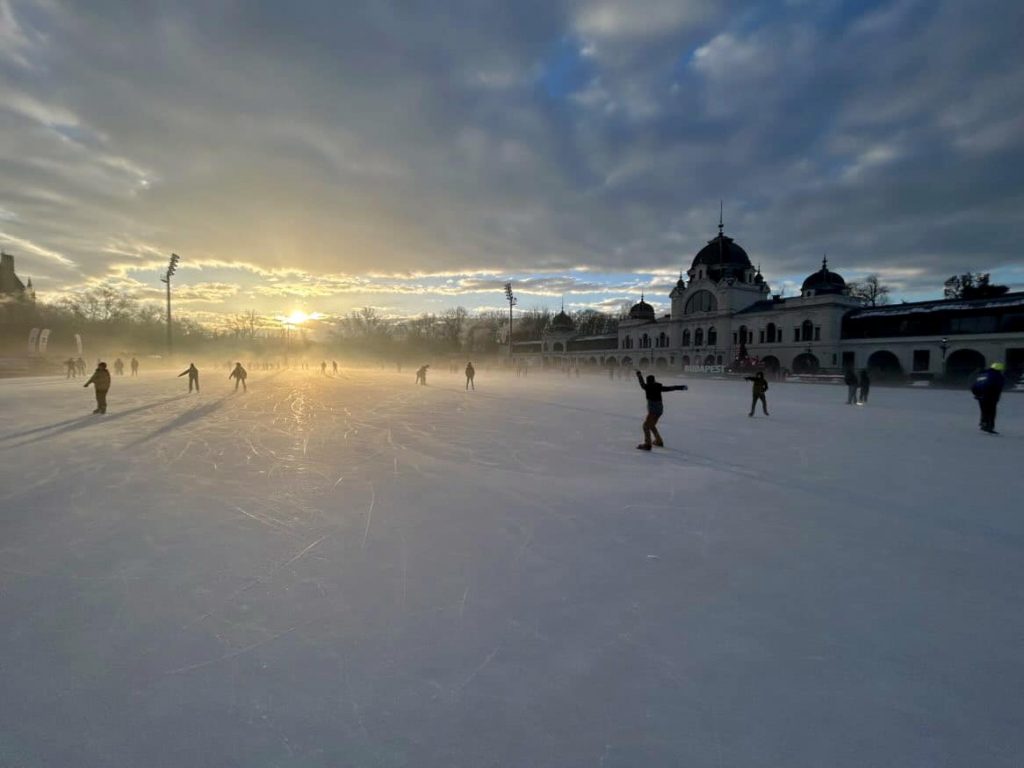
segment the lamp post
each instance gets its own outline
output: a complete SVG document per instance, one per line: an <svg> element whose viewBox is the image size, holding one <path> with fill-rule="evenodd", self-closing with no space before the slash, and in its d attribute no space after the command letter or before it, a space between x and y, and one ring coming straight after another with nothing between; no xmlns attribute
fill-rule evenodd
<svg viewBox="0 0 1024 768"><path fill-rule="evenodd" d="M945 337L940 340L939 346L942 353L942 357L943 361L945 361L948 348L948 338Z"/></svg>
<svg viewBox="0 0 1024 768"><path fill-rule="evenodd" d="M513 308L517 302L517 298L513 295L511 282L506 282L504 287L506 296L509 306L509 329L508 348L509 360L512 361L513 342L512 337Z"/></svg>
<svg viewBox="0 0 1024 768"><path fill-rule="evenodd" d="M167 328L167 350L169 356L172 351L172 326L171 303L171 278L175 273L180 257L172 252L165 275L159 279L166 284L166 292L167 312L166 316Z"/></svg>

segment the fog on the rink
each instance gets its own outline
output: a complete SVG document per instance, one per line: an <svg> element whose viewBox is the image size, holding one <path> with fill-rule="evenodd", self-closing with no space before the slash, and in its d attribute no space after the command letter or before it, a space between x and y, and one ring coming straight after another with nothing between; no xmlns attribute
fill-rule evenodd
<svg viewBox="0 0 1024 768"><path fill-rule="evenodd" d="M97 415L81 378L0 379L0 766L1017 766L1024 751L1024 614L1020 602L1024 577L1024 395L1004 394L996 437L979 433L977 407L966 391L874 387L868 406L847 406L843 386L771 383L769 416L748 417L749 383L690 379L688 391L665 393L664 449L637 451L645 398L634 377L529 373L520 377L476 361L475 391L465 389L464 362L431 366L425 386L415 384L417 364L320 369L320 360L281 368L227 357L199 362L201 392L189 394L184 368L143 360L139 376L114 376L106 415ZM248 369L246 392L227 377L238 361Z"/></svg>

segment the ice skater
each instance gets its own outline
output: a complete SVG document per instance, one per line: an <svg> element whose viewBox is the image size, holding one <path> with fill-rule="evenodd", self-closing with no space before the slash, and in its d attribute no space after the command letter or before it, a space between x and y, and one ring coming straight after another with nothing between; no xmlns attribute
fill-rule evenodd
<svg viewBox="0 0 1024 768"><path fill-rule="evenodd" d="M751 377L745 377L747 381L752 381L752 402L748 416L753 417L756 406L759 400L761 403L764 416L769 416L766 401L766 392L768 388L768 383L762 371L757 371L755 375Z"/></svg>
<svg viewBox="0 0 1024 768"><path fill-rule="evenodd" d="M105 414L107 406L106 397L111 385L111 377L105 362L99 362L96 369L92 375L83 386L86 388L92 384L94 388L97 406L93 413L96 414Z"/></svg>
<svg viewBox="0 0 1024 768"><path fill-rule="evenodd" d="M427 382L427 372L430 366L427 364L419 368L416 372L416 382L417 384L425 386Z"/></svg>
<svg viewBox="0 0 1024 768"><path fill-rule="evenodd" d="M857 404L858 377L852 368L848 368L845 373L844 377L844 381L848 388L848 397L847 404Z"/></svg>
<svg viewBox="0 0 1024 768"><path fill-rule="evenodd" d="M475 370L471 362L468 362L465 370L466 382L466 390L472 389L475 390L475 385L474 381L475 375Z"/></svg>
<svg viewBox="0 0 1024 768"><path fill-rule="evenodd" d="M333 373L336 377L338 373L338 364L336 360L332 362Z"/></svg>
<svg viewBox="0 0 1024 768"><path fill-rule="evenodd" d="M73 358L69 358L65 363L67 370L67 374L66 378L68 379L77 378L78 368L76 361Z"/></svg>
<svg viewBox="0 0 1024 768"><path fill-rule="evenodd" d="M236 393L240 383L243 389L243 393L247 391L246 380L247 376L247 372L240 362L236 362L235 366L229 375L229 380L233 378L235 379L235 388L234 390Z"/></svg>
<svg viewBox="0 0 1024 768"><path fill-rule="evenodd" d="M199 372L194 363L190 363L190 366L184 371L177 376L179 377L188 375L188 379L189 393L191 393L194 385L196 391L198 394L200 390L199 383Z"/></svg>
<svg viewBox="0 0 1024 768"><path fill-rule="evenodd" d="M138 375L139 365L139 361L133 356L132 360L130 361L131 375L136 376Z"/></svg>
<svg viewBox="0 0 1024 768"><path fill-rule="evenodd" d="M322 361L320 366L321 370L321 375L326 376L327 366L327 365L326 361Z"/></svg>
<svg viewBox="0 0 1024 768"><path fill-rule="evenodd" d="M862 369L859 376L859 400L860 404L865 404L867 403L871 385L871 381L867 369Z"/></svg>
<svg viewBox="0 0 1024 768"><path fill-rule="evenodd" d="M121 376L124 374L124 363L120 358L116 358L114 364L114 370L116 375Z"/></svg>
<svg viewBox="0 0 1024 768"><path fill-rule="evenodd" d="M1005 379L1003 373L1005 366L1000 362L995 362L978 375L971 388L972 393L978 402L980 410L980 429L991 434L998 434L995 429L997 405L1005 384Z"/></svg>
<svg viewBox="0 0 1024 768"><path fill-rule="evenodd" d="M663 413L663 406L662 393L669 391L684 391L688 389L687 385L666 386L656 381L654 375L648 375L645 381L641 371L637 370L636 375L640 386L645 391L647 403L647 415L642 425L644 436L644 442L638 445L637 449L651 451L653 434L653 446L664 447L664 442L657 428L657 423Z"/></svg>

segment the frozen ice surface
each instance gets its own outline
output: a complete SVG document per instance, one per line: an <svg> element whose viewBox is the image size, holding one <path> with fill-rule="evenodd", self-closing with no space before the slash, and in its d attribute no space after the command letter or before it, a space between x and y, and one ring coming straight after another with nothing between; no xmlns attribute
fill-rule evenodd
<svg viewBox="0 0 1024 768"><path fill-rule="evenodd" d="M465 393L461 378L433 372L428 387L414 387L412 374L347 369L341 377L253 371L248 394L233 395L221 372L204 371L202 395L187 396L173 372L115 379L107 417L91 417L91 393L64 379L0 380L0 766L469 766L857 766L1021 766L1024 749L1024 395L1004 395L996 438L978 432L976 406L966 392L874 388L867 408L846 406L844 387L778 384L769 391L770 418L747 418L748 384L695 380L689 392L667 394L663 432L671 448L649 454L635 450L644 403L634 380L478 374L478 391Z"/></svg>

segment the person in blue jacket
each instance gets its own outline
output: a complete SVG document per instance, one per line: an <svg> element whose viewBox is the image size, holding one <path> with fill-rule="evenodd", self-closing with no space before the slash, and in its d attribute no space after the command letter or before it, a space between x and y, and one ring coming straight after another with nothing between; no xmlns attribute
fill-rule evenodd
<svg viewBox="0 0 1024 768"><path fill-rule="evenodd" d="M988 433L995 433L996 410L1005 382L1003 374L1005 367L1002 362L995 362L977 376L971 388L972 393L978 402L981 416L979 428Z"/></svg>

